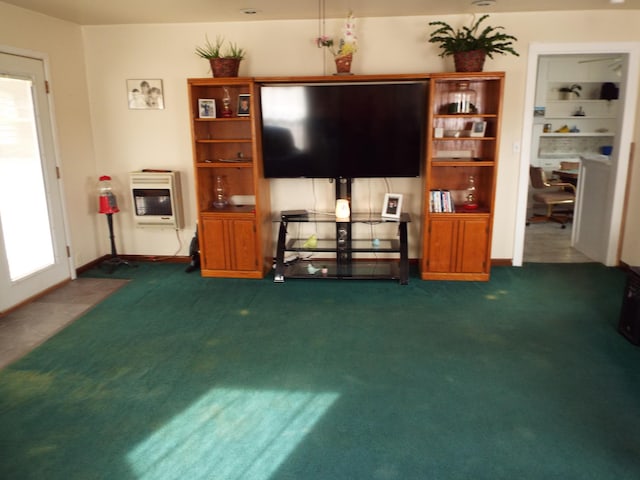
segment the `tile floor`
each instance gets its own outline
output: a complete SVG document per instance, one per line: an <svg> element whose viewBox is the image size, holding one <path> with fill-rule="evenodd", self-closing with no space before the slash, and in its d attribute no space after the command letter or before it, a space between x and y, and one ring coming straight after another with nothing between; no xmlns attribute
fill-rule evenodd
<svg viewBox="0 0 640 480"><path fill-rule="evenodd" d="M57 333L85 312L127 283L128 280L118 279L78 278L18 309L0 319L0 369L18 359Z"/></svg>
<svg viewBox="0 0 640 480"><path fill-rule="evenodd" d="M540 263L584 263L593 261L571 246L571 230L572 224L568 224L565 229L561 228L560 224L550 222L548 223L533 223L526 227L523 257L523 262Z"/></svg>
<svg viewBox="0 0 640 480"><path fill-rule="evenodd" d="M0 319L0 369L18 359L65 327L89 309L125 284L127 280L117 279L79 278L15 311ZM564 229L554 223L539 223L526 226L524 253L524 262L569 263L591 262L591 260L570 246L571 224Z"/></svg>

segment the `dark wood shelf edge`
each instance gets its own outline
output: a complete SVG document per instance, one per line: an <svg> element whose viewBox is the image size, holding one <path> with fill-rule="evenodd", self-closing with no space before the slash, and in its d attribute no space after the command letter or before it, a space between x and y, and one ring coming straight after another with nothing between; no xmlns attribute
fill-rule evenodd
<svg viewBox="0 0 640 480"><path fill-rule="evenodd" d="M431 159L431 167L448 167L459 166L468 167L472 166L487 167L491 167L495 166L495 161L477 160L470 160L470 161L455 159L448 160L446 159L437 159L439 160Z"/></svg>
<svg viewBox="0 0 640 480"><path fill-rule="evenodd" d="M215 161L213 162L200 162L196 163L196 168L253 168L253 162L223 162Z"/></svg>
<svg viewBox="0 0 640 480"><path fill-rule="evenodd" d="M216 216L217 215L245 215L253 217L255 216L255 205L243 205L241 206L228 206L224 208L220 209L213 208L203 209L198 212L202 215Z"/></svg>
<svg viewBox="0 0 640 480"><path fill-rule="evenodd" d="M223 122L246 121L250 121L252 117L247 117L243 116L241 117L225 117L207 118L203 118L197 117L193 119L194 121L199 122Z"/></svg>

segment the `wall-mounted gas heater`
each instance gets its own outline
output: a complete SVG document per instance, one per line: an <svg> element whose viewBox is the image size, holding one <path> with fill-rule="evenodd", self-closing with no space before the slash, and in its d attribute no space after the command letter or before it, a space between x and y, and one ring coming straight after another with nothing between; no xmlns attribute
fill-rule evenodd
<svg viewBox="0 0 640 480"><path fill-rule="evenodd" d="M135 225L139 227L172 228L177 230L183 228L183 214L179 175L178 171L148 171L130 172L130 184L133 200L133 213Z"/></svg>

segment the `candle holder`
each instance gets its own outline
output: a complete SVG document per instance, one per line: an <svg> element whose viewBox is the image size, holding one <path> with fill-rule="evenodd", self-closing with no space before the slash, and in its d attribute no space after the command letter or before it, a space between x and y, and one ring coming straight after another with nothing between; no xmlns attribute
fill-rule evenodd
<svg viewBox="0 0 640 480"><path fill-rule="evenodd" d="M213 204L214 208L220 209L225 208L228 204L228 200L224 176L218 175L215 177L214 196L214 200Z"/></svg>

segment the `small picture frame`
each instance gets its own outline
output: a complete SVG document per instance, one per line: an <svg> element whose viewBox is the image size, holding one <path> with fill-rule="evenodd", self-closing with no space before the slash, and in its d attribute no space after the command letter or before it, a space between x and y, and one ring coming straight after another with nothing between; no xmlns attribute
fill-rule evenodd
<svg viewBox="0 0 640 480"><path fill-rule="evenodd" d="M384 199L381 216L384 218L394 219L398 220L400 219L402 204L403 194L386 193Z"/></svg>
<svg viewBox="0 0 640 480"><path fill-rule="evenodd" d="M215 99L198 99L198 104L199 118L216 118L216 108Z"/></svg>
<svg viewBox="0 0 640 480"><path fill-rule="evenodd" d="M544 117L545 115L545 110L546 110L544 106L534 106L534 117Z"/></svg>
<svg viewBox="0 0 640 480"><path fill-rule="evenodd" d="M126 82L128 107L129 109L152 110L159 110L164 109L163 86L161 79L127 79Z"/></svg>
<svg viewBox="0 0 640 480"><path fill-rule="evenodd" d="M476 121L472 123L470 135L472 137L484 137L486 129L487 123L486 121Z"/></svg>
<svg viewBox="0 0 640 480"><path fill-rule="evenodd" d="M239 94L238 99L237 112L237 116L250 116L250 94Z"/></svg>

